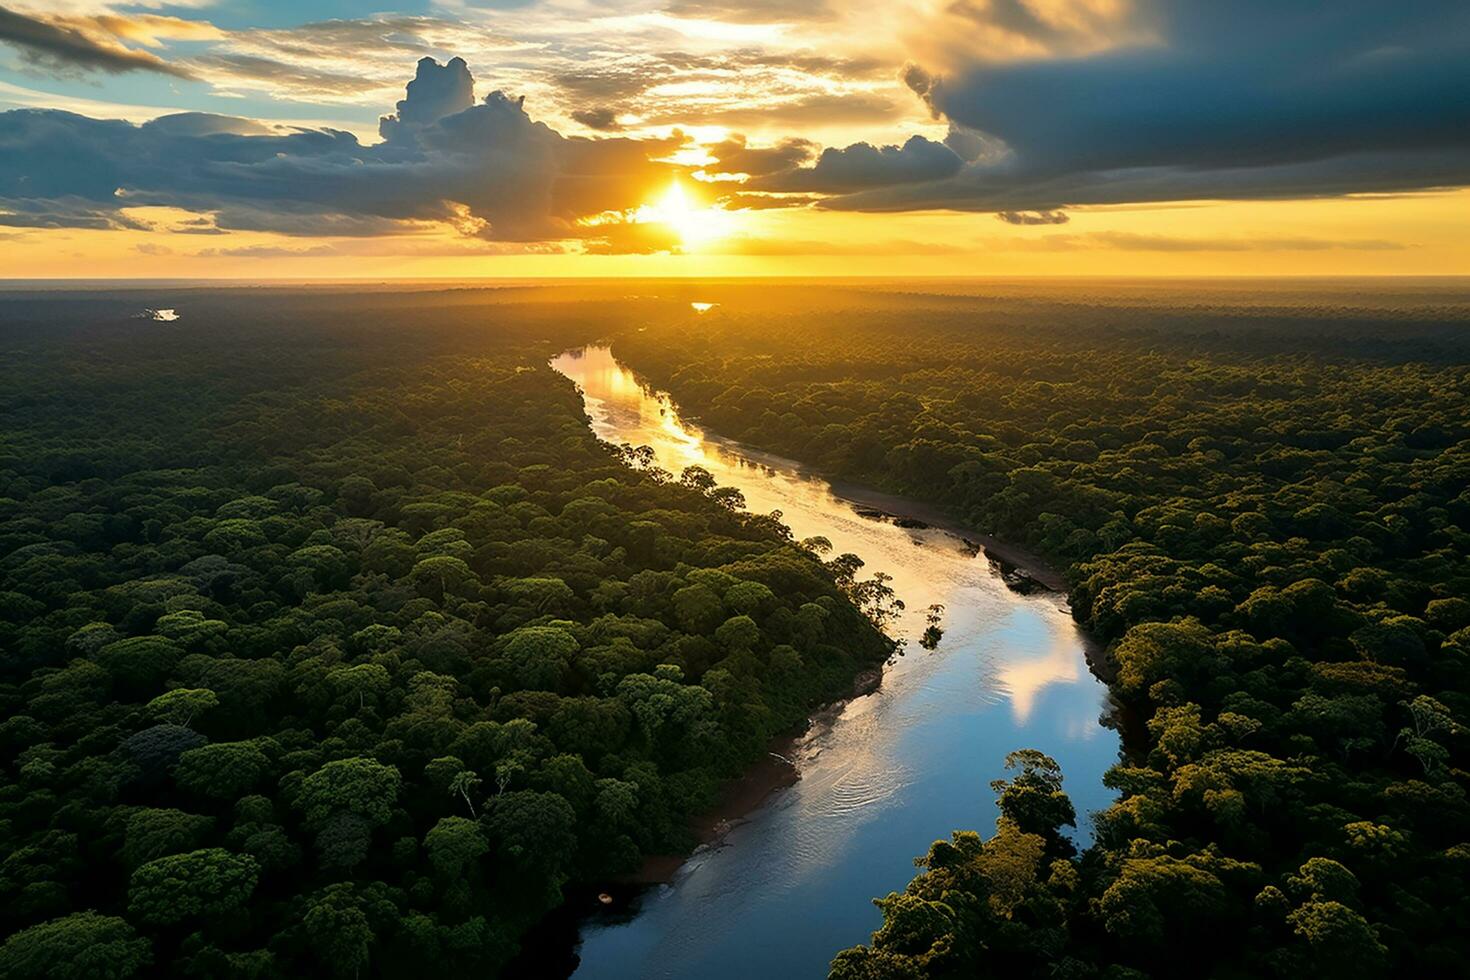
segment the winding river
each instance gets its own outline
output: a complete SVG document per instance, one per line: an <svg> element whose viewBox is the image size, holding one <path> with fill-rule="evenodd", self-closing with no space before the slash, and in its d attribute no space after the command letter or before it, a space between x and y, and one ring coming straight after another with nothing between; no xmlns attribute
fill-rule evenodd
<svg viewBox="0 0 1470 980"><path fill-rule="evenodd" d="M1041 749L1062 763L1068 791L1079 813L1078 837L1089 834L1088 814L1111 801L1100 776L1119 757L1119 735L1102 723L1110 708L1106 688L1088 671L1084 639L1057 593L1018 594L1007 587L995 565L957 534L939 527L905 528L872 512L924 515L922 506L834 486L793 462L751 451L681 419L668 396L649 391L602 346L559 355L551 366L580 385L594 430L605 441L651 446L660 466L676 474L695 463L709 470L720 485L738 487L752 512L779 510L797 538L820 535L867 562L863 574L885 571L907 609L892 631L910 640L907 653L886 667L879 689L834 711L797 744L792 759L800 779L775 793L712 846L697 851L666 884L647 891L632 911L593 916L582 925L578 978L822 978L835 951L866 940L882 920L871 899L902 888L915 872L913 858L958 827L990 832L997 812L989 781L1003 776L1006 752L1023 746ZM932 653L918 646L928 605L944 604L944 636Z"/></svg>

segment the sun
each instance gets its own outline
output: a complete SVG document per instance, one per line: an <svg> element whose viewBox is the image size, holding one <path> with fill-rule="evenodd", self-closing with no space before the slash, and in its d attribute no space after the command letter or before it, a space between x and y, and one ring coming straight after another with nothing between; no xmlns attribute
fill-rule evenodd
<svg viewBox="0 0 1470 980"><path fill-rule="evenodd" d="M694 248L729 233L733 217L732 213L720 208L699 205L692 201L681 183L676 178L661 197L639 209L637 221L663 224L675 233L686 248Z"/></svg>

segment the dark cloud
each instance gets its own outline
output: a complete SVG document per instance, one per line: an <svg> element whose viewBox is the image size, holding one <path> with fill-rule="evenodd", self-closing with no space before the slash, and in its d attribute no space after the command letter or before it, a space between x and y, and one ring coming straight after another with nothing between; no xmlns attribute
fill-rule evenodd
<svg viewBox="0 0 1470 980"><path fill-rule="evenodd" d="M1028 226L1037 225L1056 225L1068 223L1069 217L1065 212L1057 211L1003 211L995 213L996 218L1008 224Z"/></svg>
<svg viewBox="0 0 1470 980"><path fill-rule="evenodd" d="M150 53L129 48L117 41L115 36L105 32L91 33L61 19L28 16L0 6L0 41L16 47L34 64L62 71L100 71L114 74L135 71L147 71L188 79L195 77L189 71L169 63Z"/></svg>
<svg viewBox="0 0 1470 980"><path fill-rule="evenodd" d="M576 110L571 113L571 117L576 121L589 128L600 131L613 131L621 128L617 120L618 113L616 109L604 106L581 110Z"/></svg>
<svg viewBox="0 0 1470 980"><path fill-rule="evenodd" d="M1093 48L1103 39L1121 34L1141 33L1141 13L1131 4L1070 3L1039 5L1022 0L952 0L944 12L972 32L985 31L987 37L998 37L1021 43L1024 50L1040 49L1052 54L1084 52Z"/></svg>
<svg viewBox="0 0 1470 980"><path fill-rule="evenodd" d="M203 249L194 255L204 258L244 258L253 259L347 257L453 257L522 254L560 254L566 250L556 243L498 243L479 240L399 239L388 241L372 239L353 239L305 246L254 245Z"/></svg>
<svg viewBox="0 0 1470 980"><path fill-rule="evenodd" d="M964 161L946 145L914 135L901 146L888 145L880 147L858 142L845 148L825 148L812 167L787 170L751 182L751 188L761 190L830 193L842 193L907 184L922 184L946 178L958 172Z"/></svg>
<svg viewBox="0 0 1470 980"><path fill-rule="evenodd" d="M792 169L810 159L816 151L818 145L802 138L789 138L769 147L750 147L744 136L738 135L707 147L707 152L718 160L717 164L704 168L711 173L746 174L752 176L762 176Z"/></svg>
<svg viewBox="0 0 1470 980"><path fill-rule="evenodd" d="M84 198L72 196L53 198L0 198L0 226L33 229L57 229L68 228L98 230L126 229L131 230L148 230L149 226L118 212L115 208L99 205ZM0 159L0 170L4 170L4 161ZM5 144L0 136L0 148Z"/></svg>
<svg viewBox="0 0 1470 980"><path fill-rule="evenodd" d="M203 112L180 112L156 119L150 124L154 131L172 136L194 136L198 137L223 134L236 135L271 135L274 130L254 120Z"/></svg>
<svg viewBox="0 0 1470 980"><path fill-rule="evenodd" d="M1420 189L1470 184L1470 5L1458 0L1425 0L1404 4L1350 0L1324 5L1261 0L1143 0L1131 8L1129 31L1148 29L1158 42L1121 44L1090 52L1007 60L976 56L970 65L940 77L911 65L903 79L939 115L1004 147L940 182L873 191L830 202L828 206L872 210L942 207L972 210L1048 210L1070 205L1220 198L1274 198ZM964 7L965 16L1063 52L1087 48L1080 38L1106 35L1107 24L1084 25L1083 33L1059 39L1051 22L1036 20L1029 5L999 1Z"/></svg>
<svg viewBox="0 0 1470 980"><path fill-rule="evenodd" d="M414 79L407 83L405 100L398 101L395 114L380 119L380 135L391 142L397 137L405 137L448 116L470 109L474 104L474 83L466 62L457 56L441 67L433 58L425 57L418 62Z"/></svg>
<svg viewBox="0 0 1470 980"><path fill-rule="evenodd" d="M611 101L623 101L639 95L649 88L673 77L673 72L666 66L614 62L599 67L556 73L551 80L567 97L576 102L602 104Z"/></svg>
<svg viewBox="0 0 1470 980"><path fill-rule="evenodd" d="M0 113L0 224L25 227L135 227L125 209L138 206L170 206L213 215L213 224L195 230L256 230L298 235L363 237L423 228L425 223L449 224L467 236L514 242L597 237L602 232L579 221L586 216L633 209L681 169L649 159L668 155L684 141L680 135L661 140L567 138L528 116L520 101L497 91L475 103L467 67L458 59L445 66L424 62L395 114L383 119L384 142L364 147L353 134L330 130L278 130L264 133L251 121L196 114L169 116L141 125L50 110L17 110Z"/></svg>
<svg viewBox="0 0 1470 980"><path fill-rule="evenodd" d="M719 201L726 210L772 210L808 207L818 202L820 198L812 195L792 194L767 194L736 191L722 196Z"/></svg>

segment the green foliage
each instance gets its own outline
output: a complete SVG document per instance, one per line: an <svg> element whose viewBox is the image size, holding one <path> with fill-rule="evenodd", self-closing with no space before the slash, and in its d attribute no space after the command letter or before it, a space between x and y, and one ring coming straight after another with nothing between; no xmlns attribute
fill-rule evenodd
<svg viewBox="0 0 1470 980"><path fill-rule="evenodd" d="M358 816L374 826L387 823L401 786L400 774L396 768L363 758L349 758L328 763L304 779L295 805L302 810L308 825L323 826L334 814L349 813Z"/></svg>
<svg viewBox="0 0 1470 980"><path fill-rule="evenodd" d="M152 958L149 943L124 919L86 910L27 928L11 936L0 949L0 975L17 980L124 980L137 975L148 966Z"/></svg>
<svg viewBox="0 0 1470 980"><path fill-rule="evenodd" d="M166 808L145 808L134 811L127 821L124 843L119 855L133 869L156 858L173 853L194 850L204 841L215 822L215 818Z"/></svg>
<svg viewBox="0 0 1470 980"><path fill-rule="evenodd" d="M207 848L155 859L140 866L130 876L128 888L128 915L140 923L154 925L175 923L190 918L219 915L239 909L248 900L256 885L260 867L253 858L220 848Z"/></svg>
<svg viewBox="0 0 1470 980"><path fill-rule="evenodd" d="M181 788L192 793L224 800L235 800L247 794L272 768L271 759L262 746L254 741L247 742L215 743L186 751L180 755L174 774L176 781Z"/></svg>
<svg viewBox="0 0 1470 980"><path fill-rule="evenodd" d="M1049 918L1032 911L1011 929L1052 954L1027 960L966 915L993 894L975 879L935 891L936 859L961 860L939 845L910 891L955 913L952 928L931 904L884 903L892 919L926 923L906 945L880 929L873 944L837 956L834 977L1005 975L1320 976L1433 975L1464 970L1470 892L1444 862L1470 829L1465 725L1470 714L1470 384L1464 306L1352 305L1344 293L1319 306L1264 284L1220 307L1176 307L1164 291L1089 302L994 284L983 299L953 290L848 293L841 312L742 291L699 329L654 323L614 339L617 355L715 430L851 480L931 501L968 526L1047 556L1064 572L1074 615L1106 648L1097 659L1138 734L1128 761L1107 777L1120 799L1097 817L1095 846L1072 860L1056 828L1067 826L1044 765L997 784L1004 823L1038 838L1078 881ZM855 589L855 561L841 555L830 563L849 596L882 622L881 591Z"/></svg>
<svg viewBox="0 0 1470 980"><path fill-rule="evenodd" d="M472 867L490 848L476 821L461 817L451 816L442 818L425 836L424 845L430 863L439 874L446 878L456 878Z"/></svg>
<svg viewBox="0 0 1470 980"><path fill-rule="evenodd" d="M434 317L345 295L282 312L280 295L259 293L196 307L183 334L127 320L96 329L61 318L6 333L6 423L0 446L0 812L0 936L11 936L0 974L62 976L496 975L516 952L520 936L560 902L564 883L598 881L636 868L641 855L690 847L689 816L815 706L850 689L851 676L885 660L893 646L843 601L830 572L768 517L731 509L732 500L636 466L591 433L574 386L544 366L548 353L618 326L618 314L546 317L549 308L494 299L496 330L467 329L464 310ZM713 690L740 691L740 711L717 700Z"/></svg>
<svg viewBox="0 0 1470 980"><path fill-rule="evenodd" d="M195 717L219 705L219 699L212 690L198 688L180 688L168 692L155 698L148 703L147 709L162 722L188 727Z"/></svg>

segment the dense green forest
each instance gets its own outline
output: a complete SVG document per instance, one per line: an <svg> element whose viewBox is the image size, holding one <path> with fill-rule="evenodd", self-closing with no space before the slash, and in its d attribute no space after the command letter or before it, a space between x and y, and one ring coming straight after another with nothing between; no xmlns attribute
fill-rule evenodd
<svg viewBox="0 0 1470 980"><path fill-rule="evenodd" d="M751 515L697 473L670 476L593 438L574 386L545 366L548 354L631 323L648 310L465 295L246 292L182 294L178 323L138 319L132 294L6 299L0 373L0 649L0 975L7 977L494 975L567 886L636 869L643 855L689 847L689 817L819 703L850 691L854 675L887 659L892 647L857 607L869 596L848 562L826 564L771 517Z"/></svg>
<svg viewBox="0 0 1470 980"><path fill-rule="evenodd" d="M1470 958L1470 735L1470 325L1463 310L1422 302L1337 307L1285 295L1218 308L1142 294L1123 302L1031 301L1009 292L986 302L915 291L912 295L844 295L825 308L782 309L780 299L711 294L725 304L698 320L620 335L614 352L717 431L846 477L938 503L976 529L1030 547L1067 570L1075 618L1106 644L1111 688L1138 723L1140 744L1107 777L1118 801L1096 817L1095 843L1079 855L1060 831L1076 820L1054 761L1033 751L1013 756L1014 778L996 785L1000 816L988 840L969 830L933 845L907 890L879 900L885 920L868 945L840 952L831 968L835 980L988 976L1463 976Z"/></svg>
<svg viewBox="0 0 1470 980"><path fill-rule="evenodd" d="M692 844L691 820L781 735L891 654L873 584L695 471L671 475L593 438L575 388L545 365L558 351L598 339L719 432L848 478L936 503L972 528L1034 550L1066 571L1075 618L1107 646L1101 666L1130 721L1129 755L1107 778L1117 797L1080 853L1066 832L1079 821L1055 761L1017 745L990 816L932 846L907 891L879 899L884 924L868 944L836 954L838 980L991 975L1091 977L1462 975L1470 958L1470 368L1470 317L1433 288L1397 297L1223 286L1182 303L1178 290L963 290L664 284L494 290L197 290L148 298L184 311L176 324L138 318L138 293L11 294L0 309L0 975L7 977L497 975L569 887L605 881Z"/></svg>

